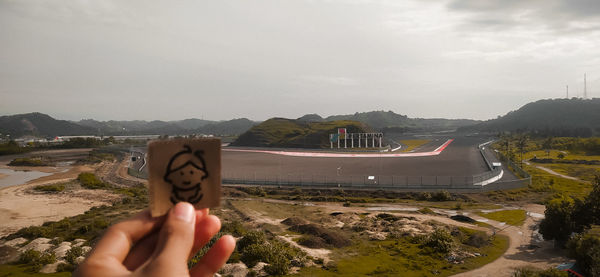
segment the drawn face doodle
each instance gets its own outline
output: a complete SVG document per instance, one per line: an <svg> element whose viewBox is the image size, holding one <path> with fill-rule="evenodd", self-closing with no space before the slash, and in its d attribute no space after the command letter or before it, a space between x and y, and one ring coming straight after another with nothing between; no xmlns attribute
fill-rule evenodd
<svg viewBox="0 0 600 277"><path fill-rule="evenodd" d="M172 185L172 190L170 199L173 204L183 201L194 204L199 202L203 198L202 187L202 181L208 177L208 172L206 169L206 164L203 157L203 152L199 150L194 152L191 149L188 145L184 145L184 150L175 154L169 161L164 178L166 182Z"/></svg>

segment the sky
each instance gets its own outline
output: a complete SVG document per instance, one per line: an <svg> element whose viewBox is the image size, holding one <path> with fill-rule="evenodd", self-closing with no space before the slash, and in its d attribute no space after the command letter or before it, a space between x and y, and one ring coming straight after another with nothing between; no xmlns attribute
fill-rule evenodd
<svg viewBox="0 0 600 277"><path fill-rule="evenodd" d="M34 112L43 112L60 119L77 120L87 118L102 120L176 120L190 118L221 120L244 117L257 120L279 117L296 118L309 113L317 113L322 116L379 110L389 110L412 117L490 119L506 113L534 100L565 97L568 84L570 97L583 97L583 75L587 73L587 90L590 97L600 96L600 0L417 0L413 1L329 0L149 1L143 0L0 0L0 115Z"/></svg>

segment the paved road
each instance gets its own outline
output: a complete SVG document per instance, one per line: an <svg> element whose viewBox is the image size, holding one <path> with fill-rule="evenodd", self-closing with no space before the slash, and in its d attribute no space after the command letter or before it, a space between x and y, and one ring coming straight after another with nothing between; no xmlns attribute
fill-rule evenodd
<svg viewBox="0 0 600 277"><path fill-rule="evenodd" d="M262 176L267 175L304 175L351 176L374 175L417 176L468 176L486 172L487 168L476 146L486 140L478 138L457 137L440 155L427 157L367 158L338 157L334 158L318 157L293 157L263 153L233 152L224 151L222 158L223 176L247 176L255 174ZM434 148L446 142L448 138L437 138L437 143L426 148Z"/></svg>

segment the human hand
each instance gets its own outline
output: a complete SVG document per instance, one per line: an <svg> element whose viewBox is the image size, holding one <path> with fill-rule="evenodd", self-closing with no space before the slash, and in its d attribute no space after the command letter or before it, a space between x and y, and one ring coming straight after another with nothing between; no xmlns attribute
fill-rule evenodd
<svg viewBox="0 0 600 277"><path fill-rule="evenodd" d="M110 227L91 253L75 272L73 276L211 276L218 271L227 260L235 248L235 241L233 237L228 235L221 237L196 265L190 271L187 264L188 259L203 247L219 230L221 226L220 220L215 216L208 214L208 209L195 211L192 205L184 202L180 202L172 208L166 216L155 218L151 217L150 212L146 210L131 218Z"/></svg>

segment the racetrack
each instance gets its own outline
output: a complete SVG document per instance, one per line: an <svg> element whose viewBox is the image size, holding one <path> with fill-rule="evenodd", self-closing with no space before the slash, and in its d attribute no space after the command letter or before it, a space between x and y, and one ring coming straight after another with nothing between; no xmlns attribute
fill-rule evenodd
<svg viewBox="0 0 600 277"><path fill-rule="evenodd" d="M480 186L487 180L493 177L477 146L490 140L488 138L466 137L431 137L432 141L416 151L422 154L393 156L395 153L361 153L362 157L355 157L356 153L334 153L343 155L330 156L331 150L266 149L252 148L234 148L224 147L222 154L222 178L224 184L277 185L300 185L318 188L341 187L360 189L407 189L412 190L427 189L431 190L440 189L467 191L484 189L488 190L521 187L523 182L514 183L517 178L505 167L502 178L499 183ZM132 165L133 170L138 170L142 162L138 161ZM487 150L487 157L494 154ZM142 157L142 152L136 154ZM431 153L426 155L421 153Z"/></svg>
<svg viewBox="0 0 600 277"><path fill-rule="evenodd" d="M222 158L223 176L246 176L256 174L260 176L273 175L302 175L349 176L375 175L402 176L470 176L488 171L488 169L476 146L484 141L484 139L463 137L457 137L439 155L420 157L385 157L391 154L368 154L374 157L363 157L359 158L347 156L333 157L308 157L290 156L256 152L223 151ZM439 138L433 143L427 147L435 149L451 138ZM428 149L424 151L432 151Z"/></svg>

